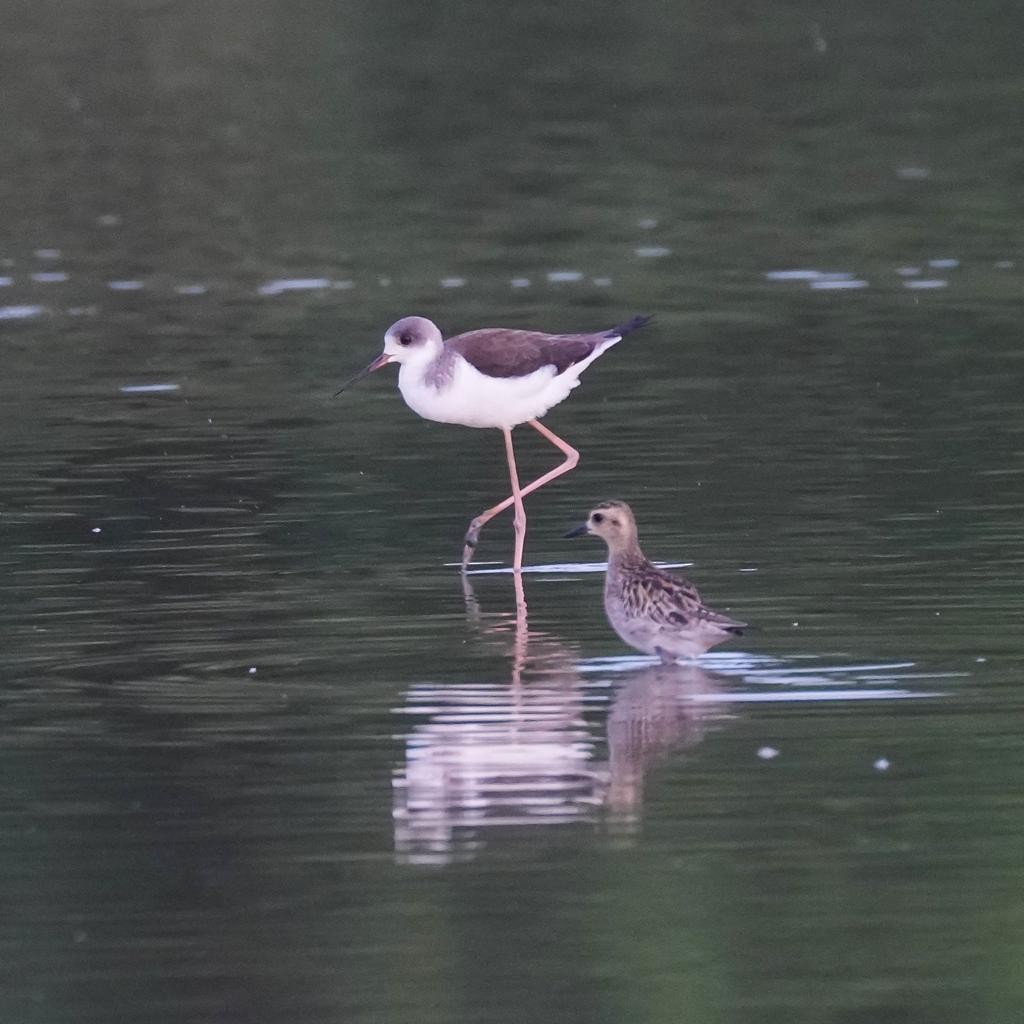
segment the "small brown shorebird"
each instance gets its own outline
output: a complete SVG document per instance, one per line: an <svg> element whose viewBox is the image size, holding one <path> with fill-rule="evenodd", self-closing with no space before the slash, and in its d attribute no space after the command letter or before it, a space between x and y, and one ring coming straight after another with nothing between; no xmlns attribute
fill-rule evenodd
<svg viewBox="0 0 1024 1024"><path fill-rule="evenodd" d="M602 537L608 545L609 557L604 593L604 607L611 627L628 644L669 664L679 658L696 658L712 647L741 633L747 624L732 619L707 607L692 582L656 567L644 555L639 545L635 517L625 502L609 501L595 507L585 522L567 533L566 538L590 533Z"/></svg>
<svg viewBox="0 0 1024 1024"><path fill-rule="evenodd" d="M436 324L425 318L411 315L396 322L385 332L383 352L362 371L341 387L337 394L389 362L400 363L398 387L407 405L424 419L479 428L499 428L503 433L513 494L473 518L465 535L462 563L464 573L478 541L481 528L497 514L514 505L515 548L513 569L520 572L527 524L522 498L578 465L579 452L539 422L538 418L564 399L579 383L579 376L594 360L632 331L645 326L652 317L642 315L608 331L588 334L554 334L502 328L482 328L444 340ZM565 455L564 462L521 488L514 456L511 430L521 423L528 423Z"/></svg>

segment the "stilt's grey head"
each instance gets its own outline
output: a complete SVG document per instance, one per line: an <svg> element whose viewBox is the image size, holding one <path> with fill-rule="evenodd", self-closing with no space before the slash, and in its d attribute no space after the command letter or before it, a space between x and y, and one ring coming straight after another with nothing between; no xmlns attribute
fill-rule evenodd
<svg viewBox="0 0 1024 1024"><path fill-rule="evenodd" d="M443 339L440 331L431 320L419 316L409 316L399 320L388 329L384 337L384 354L389 357L389 361L402 362L423 360L436 358L443 346Z"/></svg>
<svg viewBox="0 0 1024 1024"><path fill-rule="evenodd" d="M416 360L425 363L437 357L443 349L443 338L438 328L428 319L418 316L404 317L391 326L385 334L383 351L366 367L339 388L335 397L370 374L391 362L403 363Z"/></svg>
<svg viewBox="0 0 1024 1024"><path fill-rule="evenodd" d="M627 503L620 501L606 501L596 506L590 513L585 522L566 534L567 538L587 534L592 534L602 537L612 551L630 547L637 542L637 530L634 515Z"/></svg>

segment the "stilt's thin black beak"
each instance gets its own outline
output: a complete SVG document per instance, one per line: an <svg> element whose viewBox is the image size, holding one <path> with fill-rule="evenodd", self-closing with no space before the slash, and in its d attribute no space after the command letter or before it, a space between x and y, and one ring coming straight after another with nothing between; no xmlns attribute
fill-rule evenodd
<svg viewBox="0 0 1024 1024"><path fill-rule="evenodd" d="M571 538L581 536L589 532L588 523L584 522L564 534L564 538Z"/></svg>
<svg viewBox="0 0 1024 1024"><path fill-rule="evenodd" d="M386 353L382 353L366 367L345 383L335 393L334 398L353 385L391 361L391 356Z"/></svg>

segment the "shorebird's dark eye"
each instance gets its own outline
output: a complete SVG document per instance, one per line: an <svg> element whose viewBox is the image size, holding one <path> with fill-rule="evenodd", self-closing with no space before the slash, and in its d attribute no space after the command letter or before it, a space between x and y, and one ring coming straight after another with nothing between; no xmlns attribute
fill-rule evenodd
<svg viewBox="0 0 1024 1024"><path fill-rule="evenodd" d="M604 520L604 516L600 513L594 513L592 517L592 521L596 524L601 524Z"/></svg>
<svg viewBox="0 0 1024 1024"><path fill-rule="evenodd" d="M403 346L407 346L411 344L413 340L410 334L406 333L399 336L399 343Z"/></svg>

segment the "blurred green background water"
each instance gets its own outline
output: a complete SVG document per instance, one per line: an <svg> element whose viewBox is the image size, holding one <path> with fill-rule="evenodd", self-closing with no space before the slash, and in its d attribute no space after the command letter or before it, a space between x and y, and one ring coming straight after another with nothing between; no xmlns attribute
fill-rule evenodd
<svg viewBox="0 0 1024 1024"><path fill-rule="evenodd" d="M1006 4L637 4L154 3L7 4L0 16L0 345L0 562L0 779L0 1011L10 1021L598 1021L1017 1022L1024 1016L1021 682L1022 352L1019 330L1022 134L1021 10ZM509 575L478 573L467 595L453 568L468 518L507 492L499 435L419 422L381 374L334 402L332 391L376 353L386 326L415 311L453 332L491 324L565 331L600 329L642 311L658 319L606 355L546 422L583 451L579 469L528 501L528 622L516 619ZM758 627L702 666L666 673L627 653L602 620L598 545L560 539L596 498L628 498L652 557L686 562L710 601ZM511 526L501 519L484 531L479 557L507 564ZM553 453L526 432L518 441L525 473L549 468Z"/></svg>

